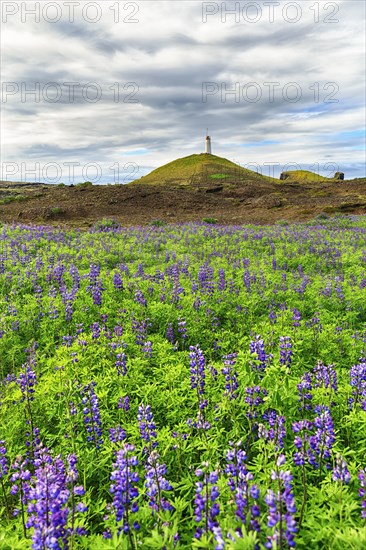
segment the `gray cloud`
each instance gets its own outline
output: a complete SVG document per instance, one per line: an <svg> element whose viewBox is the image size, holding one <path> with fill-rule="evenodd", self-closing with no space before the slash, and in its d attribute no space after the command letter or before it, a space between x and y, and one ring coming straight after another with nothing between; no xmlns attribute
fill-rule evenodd
<svg viewBox="0 0 366 550"><path fill-rule="evenodd" d="M37 103L29 93L23 102L20 92L9 96L3 104L2 149L4 162L65 162L76 159L82 164L97 162L104 166L106 182L109 176L108 167L116 163L135 162L143 173L175 158L202 151L205 130L208 126L213 139L213 152L241 163L300 162L307 166L336 158L346 167L349 176L363 176L361 134L355 134L363 125L365 81L360 78L363 62L360 54L364 37L365 4L353 0L339 1L338 23L328 24L322 20L331 12L320 12L320 22L316 23L308 2L298 1L304 15L297 24L284 21L279 8L280 16L271 24L265 17L253 24L228 18L227 23L222 23L220 13L202 23L202 5L198 2L171 1L139 2L138 24L114 23L111 9L113 2L102 2L103 16L97 24L90 24L77 15L73 24L64 19L53 25L44 21L23 23L13 16L3 27L3 80L32 88L38 82L42 93ZM100 100L94 104L83 96L82 89L88 83L97 83L102 93ZM42 95L49 82L58 82L63 96L54 104ZM256 82L263 96L257 103L242 95L249 82ZM283 96L292 81L301 89L301 96L296 103ZM203 103L202 84L211 81L220 88ZM129 82L136 82L138 104L124 101L133 88L122 88ZM72 104L68 97L64 82L78 82ZM268 82L277 83L272 102L269 96ZM224 90L228 92L239 85L240 100ZM117 103L115 82L119 84L119 99ZM330 103L329 98L336 98L338 103ZM331 83L338 85L336 92Z"/></svg>

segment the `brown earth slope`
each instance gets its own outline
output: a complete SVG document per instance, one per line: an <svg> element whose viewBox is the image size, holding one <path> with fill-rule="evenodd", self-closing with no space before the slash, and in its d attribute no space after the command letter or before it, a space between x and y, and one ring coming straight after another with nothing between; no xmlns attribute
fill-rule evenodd
<svg viewBox="0 0 366 550"><path fill-rule="evenodd" d="M243 181L236 185L223 182L202 183L179 187L146 184L142 183L125 185L92 185L62 186L39 184L14 186L0 181L0 222L22 222L66 224L76 226L87 226L103 218L112 218L125 225L145 224L155 220L170 222L201 221L205 218L216 218L219 223L273 223L281 219L292 221L309 219L321 213L332 215L336 213L366 214L366 178L341 182L311 183L279 183L275 180L254 184Z"/></svg>
<svg viewBox="0 0 366 550"><path fill-rule="evenodd" d="M325 178L320 181L317 175L307 171L305 181L300 172L299 181L283 181L265 176L244 168L227 159L209 154L195 154L177 159L126 185L95 185L81 184L73 186L0 182L0 221L51 223L85 226L92 225L95 221L105 218L112 218L124 225L144 224L156 220L172 222L201 221L206 218L215 218L220 223L272 223L281 219L292 220L305 220L321 213L366 213L366 179L341 182ZM315 181L309 181L313 175Z"/></svg>

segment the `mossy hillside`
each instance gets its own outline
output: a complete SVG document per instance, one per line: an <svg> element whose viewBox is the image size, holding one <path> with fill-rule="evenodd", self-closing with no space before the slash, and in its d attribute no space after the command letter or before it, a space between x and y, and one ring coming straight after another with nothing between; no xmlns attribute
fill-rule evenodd
<svg viewBox="0 0 366 550"><path fill-rule="evenodd" d="M331 182L335 181L335 178L329 178L315 173L310 171L302 170L297 170L295 171L288 171L283 173L287 176L283 181L290 182Z"/></svg>
<svg viewBox="0 0 366 550"><path fill-rule="evenodd" d="M203 154L195 154L175 160L154 170L149 174L131 183L133 184L142 183L156 185L163 185L194 186L199 184L212 183L216 180L223 180L225 184L248 183L273 183L279 181L272 178L261 175L256 172L243 168L237 164L225 158L214 155L202 153Z"/></svg>

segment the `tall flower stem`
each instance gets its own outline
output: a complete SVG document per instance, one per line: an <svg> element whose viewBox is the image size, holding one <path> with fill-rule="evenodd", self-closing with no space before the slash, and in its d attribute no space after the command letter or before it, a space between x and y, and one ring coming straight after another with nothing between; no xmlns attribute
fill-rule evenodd
<svg viewBox="0 0 366 550"><path fill-rule="evenodd" d="M129 472L129 467L128 452L126 455L126 468L125 489L125 493L127 496L129 489L129 477L130 479ZM128 535L130 542L132 550L136 550L135 549L134 541L132 537L131 529L128 529ZM129 525L129 508L130 507L126 506L125 511L125 520L127 525Z"/></svg>
<svg viewBox="0 0 366 550"><path fill-rule="evenodd" d="M20 482L20 498L21 510L22 524L24 537L27 537L27 530L25 520L25 515L23 499L24 499L24 493L22 485L22 482Z"/></svg>
<svg viewBox="0 0 366 550"><path fill-rule="evenodd" d="M299 521L299 528L300 530L302 524L307 497L307 482L306 475L305 464L302 464L301 469L302 480L303 492L302 504L301 505Z"/></svg>
<svg viewBox="0 0 366 550"><path fill-rule="evenodd" d="M4 500L7 516L10 517L10 512L9 505L6 492L5 486L2 478L0 478L1 484Z"/></svg>

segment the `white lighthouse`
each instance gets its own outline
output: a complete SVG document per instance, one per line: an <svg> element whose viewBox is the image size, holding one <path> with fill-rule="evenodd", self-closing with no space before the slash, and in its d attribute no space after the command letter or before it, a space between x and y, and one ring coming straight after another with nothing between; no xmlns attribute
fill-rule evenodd
<svg viewBox="0 0 366 550"><path fill-rule="evenodd" d="M209 135L208 134L208 130L206 135L205 142L205 153L207 154L211 154L211 139Z"/></svg>

